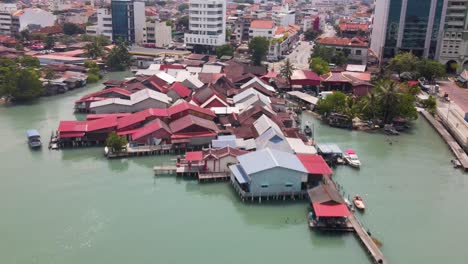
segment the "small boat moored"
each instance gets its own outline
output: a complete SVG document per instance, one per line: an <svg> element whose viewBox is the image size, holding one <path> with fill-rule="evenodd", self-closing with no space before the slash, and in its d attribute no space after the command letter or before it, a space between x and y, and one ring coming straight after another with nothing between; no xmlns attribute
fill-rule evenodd
<svg viewBox="0 0 468 264"><path fill-rule="evenodd" d="M28 143L28 145L32 148L40 148L42 145L40 136L39 132L35 129L30 129L26 132Z"/></svg>
<svg viewBox="0 0 468 264"><path fill-rule="evenodd" d="M353 149L346 149L344 155L344 159L346 163L352 167L356 168L360 168L361 164L361 163L356 153Z"/></svg>
<svg viewBox="0 0 468 264"><path fill-rule="evenodd" d="M353 198L353 202L356 208L360 210L364 210L365 209L365 205L363 199L358 195Z"/></svg>

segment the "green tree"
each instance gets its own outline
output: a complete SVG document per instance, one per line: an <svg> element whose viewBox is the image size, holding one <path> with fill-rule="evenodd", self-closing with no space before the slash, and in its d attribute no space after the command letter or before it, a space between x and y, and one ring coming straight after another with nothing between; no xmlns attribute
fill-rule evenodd
<svg viewBox="0 0 468 264"><path fill-rule="evenodd" d="M395 57L390 60L387 66L387 69L393 72L395 72L400 76L401 73L406 72L412 72L416 70L418 66L419 60L415 55L409 52L401 52L403 53L398 53Z"/></svg>
<svg viewBox="0 0 468 264"><path fill-rule="evenodd" d="M290 62L289 58L287 59L286 59L284 63L281 67L280 71L280 75L286 79L287 80L290 87L290 88L292 87L291 78L293 74L293 73L296 69L294 65Z"/></svg>
<svg viewBox="0 0 468 264"><path fill-rule="evenodd" d="M234 51L229 44L224 44L226 45L223 45L216 47L216 54L218 58L220 58L225 55L229 56L233 56Z"/></svg>
<svg viewBox="0 0 468 264"><path fill-rule="evenodd" d="M123 151L128 143L126 139L123 137L116 134L118 133L114 132L111 132L107 138L105 144L112 152L119 152Z"/></svg>
<svg viewBox="0 0 468 264"><path fill-rule="evenodd" d="M55 41L54 37L50 36L46 36L44 40L44 48L47 49L52 49L55 45Z"/></svg>
<svg viewBox="0 0 468 264"><path fill-rule="evenodd" d="M347 96L343 93L338 91L328 95L323 99L319 100L318 104L317 104L316 108L319 113L323 115L327 115L331 113L343 113L345 112L347 107L348 107L347 102Z"/></svg>
<svg viewBox="0 0 468 264"><path fill-rule="evenodd" d="M82 34L84 33L84 29L78 25L73 23L64 23L63 26L63 32L65 35L69 35Z"/></svg>
<svg viewBox="0 0 468 264"><path fill-rule="evenodd" d="M0 97L4 97L8 101L26 101L34 99L40 96L43 91L43 87L41 82L39 79L39 73L35 69L31 68L22 68L18 66L15 62L9 59L0 59Z"/></svg>
<svg viewBox="0 0 468 264"><path fill-rule="evenodd" d="M319 30L308 29L305 33L304 31L304 36L305 40L310 41L314 40L323 33Z"/></svg>
<svg viewBox="0 0 468 264"><path fill-rule="evenodd" d="M87 57L91 59L96 59L103 56L104 52L104 50L100 42L101 41L99 38L95 38L93 42L86 44L86 46L84 48L86 52Z"/></svg>
<svg viewBox="0 0 468 264"><path fill-rule="evenodd" d="M28 56L24 56L19 59L19 63L24 67L36 67L36 68L40 67L40 63L38 59L36 57Z"/></svg>
<svg viewBox="0 0 468 264"><path fill-rule="evenodd" d="M445 76L446 74L445 66L439 62L434 60L427 59L423 59L418 63L417 68L418 71L421 76L426 78L427 80L432 81L436 78L439 78Z"/></svg>
<svg viewBox="0 0 468 264"><path fill-rule="evenodd" d="M172 20L166 20L165 23L166 25L172 27L174 24Z"/></svg>
<svg viewBox="0 0 468 264"><path fill-rule="evenodd" d="M188 29L189 25L189 17L187 16L184 16L180 17L177 21L176 26L180 29L185 28L183 29Z"/></svg>
<svg viewBox="0 0 468 264"><path fill-rule="evenodd" d="M395 82L388 80L383 80L378 82L374 88L377 95L378 100L380 107L381 118L386 124L390 123L393 119L399 115L399 110L402 108L398 107L400 101L401 95L400 88Z"/></svg>
<svg viewBox="0 0 468 264"><path fill-rule="evenodd" d="M339 50L341 51L335 51L334 55L332 57L331 62L337 65L343 65L347 63L348 58L343 51Z"/></svg>
<svg viewBox="0 0 468 264"><path fill-rule="evenodd" d="M310 69L319 75L322 75L327 73L331 71L327 62L321 58L317 57L310 59Z"/></svg>
<svg viewBox="0 0 468 264"><path fill-rule="evenodd" d="M251 51L253 65L261 65L261 61L265 59L268 52L269 46L269 42L267 38L263 37L253 37L249 44L249 48Z"/></svg>
<svg viewBox="0 0 468 264"><path fill-rule="evenodd" d="M43 71L44 79L51 80L55 79L56 75L55 71L51 68L49 67L45 67Z"/></svg>
<svg viewBox="0 0 468 264"><path fill-rule="evenodd" d="M435 97L431 96L428 96L430 97L422 102L423 105L431 115L435 115L437 107L437 101Z"/></svg>
<svg viewBox="0 0 468 264"><path fill-rule="evenodd" d="M19 35L19 39L22 41L27 41L31 40L31 35L28 29L23 29L25 30L20 31Z"/></svg>
<svg viewBox="0 0 468 264"><path fill-rule="evenodd" d="M326 47L321 45L315 45L311 56L313 58L320 58L327 62L327 63L331 63L335 50L336 49Z"/></svg>
<svg viewBox="0 0 468 264"><path fill-rule="evenodd" d="M101 78L100 70L98 65L93 61L86 61L84 64L84 66L88 68L87 75L88 75L87 82L90 83L94 83L100 80Z"/></svg>
<svg viewBox="0 0 468 264"><path fill-rule="evenodd" d="M189 6L187 3L184 3L178 6L178 8L179 12L183 12L190 7Z"/></svg>
<svg viewBox="0 0 468 264"><path fill-rule="evenodd" d="M129 55L127 44L122 40L118 40L116 45L111 49L107 58L106 64L109 68L110 70L117 71L122 71L126 69L130 62L131 58L130 53Z"/></svg>

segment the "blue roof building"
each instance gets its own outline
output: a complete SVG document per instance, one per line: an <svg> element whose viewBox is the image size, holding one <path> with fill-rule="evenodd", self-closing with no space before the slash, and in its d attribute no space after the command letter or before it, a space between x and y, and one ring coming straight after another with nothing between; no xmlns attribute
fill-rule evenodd
<svg viewBox="0 0 468 264"><path fill-rule="evenodd" d="M235 188L240 194L242 198L247 197L262 197L288 195L298 195L305 191L302 183L306 182L308 172L296 155L290 153L268 148L242 155L237 157L239 164L230 166L231 174L231 180Z"/></svg>

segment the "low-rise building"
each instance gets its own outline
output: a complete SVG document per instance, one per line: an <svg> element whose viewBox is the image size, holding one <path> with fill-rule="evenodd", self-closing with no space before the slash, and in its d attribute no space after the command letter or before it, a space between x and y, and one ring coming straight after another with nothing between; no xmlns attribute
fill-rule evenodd
<svg viewBox="0 0 468 264"><path fill-rule="evenodd" d="M165 22L150 21L146 21L146 38L145 43L150 44L154 43L156 47L161 48L170 46L172 42L172 30L170 26L167 26Z"/></svg>
<svg viewBox="0 0 468 264"><path fill-rule="evenodd" d="M52 26L55 24L57 17L51 13L42 9L38 8L24 8L26 9L19 10L12 14L12 33L16 33L28 28L30 30L41 28L41 27Z"/></svg>
<svg viewBox="0 0 468 264"><path fill-rule="evenodd" d="M249 35L250 39L251 39L255 37L264 37L268 39L270 39L274 36L276 28L274 21L270 20L253 20L250 25Z"/></svg>
<svg viewBox="0 0 468 264"><path fill-rule="evenodd" d="M355 62L363 65L367 64L368 56L368 49L369 45L368 42L362 40L358 38L346 38L330 37L326 37L320 39L316 41L317 44L322 45L326 47L334 48L337 50L349 50L348 62Z"/></svg>
<svg viewBox="0 0 468 264"><path fill-rule="evenodd" d="M87 26L86 28L86 32L87 34L96 36L101 35L105 36L112 40L112 14L110 9L106 8L101 8L96 11L97 22L95 25Z"/></svg>

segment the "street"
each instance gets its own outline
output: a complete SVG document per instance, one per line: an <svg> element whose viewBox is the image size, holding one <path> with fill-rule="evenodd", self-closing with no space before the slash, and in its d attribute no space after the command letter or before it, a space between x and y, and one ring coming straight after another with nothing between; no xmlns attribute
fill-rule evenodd
<svg viewBox="0 0 468 264"><path fill-rule="evenodd" d="M275 72L279 72L281 67L285 59L289 58L291 62L295 67L297 69L309 69L309 63L308 63L311 53L314 44L312 44L308 41L298 41L299 45L294 49L292 50L291 54L287 55L286 58L278 62L269 63L269 70L274 69ZM325 25L324 32L320 37L332 37L336 35L334 28L330 25Z"/></svg>

